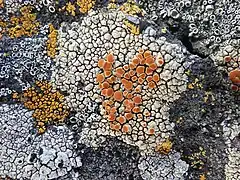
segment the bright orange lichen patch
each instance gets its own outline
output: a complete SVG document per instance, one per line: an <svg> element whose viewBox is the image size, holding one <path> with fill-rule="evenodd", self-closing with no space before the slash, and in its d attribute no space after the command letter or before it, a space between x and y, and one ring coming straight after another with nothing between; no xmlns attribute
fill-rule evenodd
<svg viewBox="0 0 240 180"><path fill-rule="evenodd" d="M232 82L234 84L240 85L240 69L234 69L236 70L232 70L229 74L229 78Z"/></svg>
<svg viewBox="0 0 240 180"><path fill-rule="evenodd" d="M150 112L145 110L143 114L142 108L143 98L141 94L142 89L151 89L155 88L160 80L160 74L156 71L159 66L156 59L149 50L145 51L141 49L137 55L132 59L128 65L124 65L121 67L114 68L115 62L113 54L111 53L106 56L106 59L100 59L98 62L98 67L100 68L101 72L96 75L96 80L99 84L103 98L102 105L105 111L105 115L108 120L110 125L110 129L123 132L124 133L130 133L132 129L129 123L129 121L140 119L140 120L144 121L144 117L148 117L151 115ZM155 129L151 128L148 130L149 136L155 134ZM147 129L147 125L143 127Z"/></svg>
<svg viewBox="0 0 240 180"><path fill-rule="evenodd" d="M69 115L69 111L65 104L63 103L64 97L60 92L52 89L52 85L49 83L45 81L41 82L37 81L35 86L28 89L22 94L20 95L17 93L13 93L12 97L21 101L27 109L34 110L32 117L33 116L36 120L36 126L38 130L38 133L41 134L45 132L46 131L46 127L51 124L59 124L64 122L65 118Z"/></svg>
<svg viewBox="0 0 240 180"><path fill-rule="evenodd" d="M50 25L49 23L49 28L50 34L48 35L47 46L47 53L49 57L54 58L55 58L57 45L57 38L58 32L51 23Z"/></svg>

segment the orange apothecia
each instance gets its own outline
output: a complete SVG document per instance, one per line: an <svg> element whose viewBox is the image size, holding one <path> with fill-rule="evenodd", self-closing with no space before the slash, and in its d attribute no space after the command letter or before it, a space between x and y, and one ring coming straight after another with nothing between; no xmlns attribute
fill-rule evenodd
<svg viewBox="0 0 240 180"><path fill-rule="evenodd" d="M98 66L101 70L96 76L96 81L99 85L103 99L102 104L104 111L104 116L108 119L111 129L116 131L120 131L123 133L131 133L132 128L129 122L135 120L139 119L143 121L144 117L150 117L150 112L143 113L142 102L143 104L143 98L141 94L142 90L147 88L151 89L155 88L160 80L160 74L155 70L164 64L163 58L157 59L153 56L151 52L147 50L140 49L136 56L131 60L129 64L126 64L121 67L114 68L115 62L113 53L109 53L106 57L106 59L100 59L98 62ZM148 135L155 135L155 129L150 127ZM144 127L147 128L147 125Z"/></svg>
<svg viewBox="0 0 240 180"><path fill-rule="evenodd" d="M41 134L45 132L48 124L60 124L64 122L65 118L69 115L69 111L63 101L64 100L64 96L58 91L52 89L52 85L49 83L45 81L37 81L35 86L30 88L26 90L23 94L13 93L12 97L15 99L20 100L24 105L27 109L34 110L32 117L36 119L36 126L39 134Z"/></svg>

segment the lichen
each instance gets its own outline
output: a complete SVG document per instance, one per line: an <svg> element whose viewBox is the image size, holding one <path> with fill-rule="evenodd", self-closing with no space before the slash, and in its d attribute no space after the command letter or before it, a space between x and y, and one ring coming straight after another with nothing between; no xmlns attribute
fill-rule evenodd
<svg viewBox="0 0 240 180"><path fill-rule="evenodd" d="M33 114L32 115L36 120L36 126L39 134L41 134L45 132L48 125L55 124L60 124L64 123L65 118L69 115L69 111L67 107L63 104L64 96L58 91L53 89L52 85L49 83L45 81L37 81L35 86L27 89L23 94L13 93L12 97L14 98L12 99L20 100L24 105L24 106L30 110L34 110Z"/></svg>

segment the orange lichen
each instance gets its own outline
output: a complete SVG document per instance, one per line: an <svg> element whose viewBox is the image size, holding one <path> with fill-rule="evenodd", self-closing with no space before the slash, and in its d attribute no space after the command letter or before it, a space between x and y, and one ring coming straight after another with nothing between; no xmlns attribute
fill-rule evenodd
<svg viewBox="0 0 240 180"><path fill-rule="evenodd" d="M120 124L124 124L126 122L126 118L123 116L119 116L118 118L117 116L117 120Z"/></svg>
<svg viewBox="0 0 240 180"><path fill-rule="evenodd" d="M155 129L154 128L150 128L149 131L149 135L153 135L155 133Z"/></svg>
<svg viewBox="0 0 240 180"><path fill-rule="evenodd" d="M232 70L229 74L229 78L232 82L234 84L240 85L240 69L234 69L236 70Z"/></svg>
<svg viewBox="0 0 240 180"><path fill-rule="evenodd" d="M102 69L104 65L105 61L104 59L100 59L98 62L98 67Z"/></svg>
<svg viewBox="0 0 240 180"><path fill-rule="evenodd" d="M102 106L104 109L110 124L110 129L117 131L121 131L124 133L130 133L131 129L130 125L125 123L137 119L143 121L144 117L148 117L151 115L149 111L144 110L144 113L142 110L143 98L141 94L142 89L151 89L155 88L157 84L160 80L160 74L156 71L159 66L157 63L156 58L152 55L150 51L146 51L141 49L137 55L130 61L128 65L126 64L120 67L117 67L114 71L114 55L111 53L106 56L106 60L102 59L98 60L98 66L101 71L96 77L98 83L101 90L101 94L104 98L102 104ZM155 129L149 127L149 135L155 134ZM147 86L144 87L146 82Z"/></svg>
<svg viewBox="0 0 240 180"><path fill-rule="evenodd" d="M158 73L154 73L153 76L153 81L157 82L155 83L159 82L160 78Z"/></svg>
<svg viewBox="0 0 240 180"><path fill-rule="evenodd" d="M137 95L139 96L135 96L133 99L134 103L137 104L141 104L142 103L142 99L141 96Z"/></svg>
<svg viewBox="0 0 240 180"><path fill-rule="evenodd" d="M122 128L122 132L124 133L128 133L130 130L130 125L126 124L124 124Z"/></svg>
<svg viewBox="0 0 240 180"><path fill-rule="evenodd" d="M103 82L105 78L103 74L97 74L96 80L98 80L96 81L100 83Z"/></svg>
<svg viewBox="0 0 240 180"><path fill-rule="evenodd" d="M120 101L120 103L123 99L123 96L121 91L117 91L115 92L114 93L114 100L116 101Z"/></svg>
<svg viewBox="0 0 240 180"><path fill-rule="evenodd" d="M64 97L61 93L52 89L52 85L49 83L45 81L41 82L37 81L35 86L30 88L26 90L23 94L19 95L15 93L13 94L13 98L16 99L20 100L24 105L27 108L34 111L32 115L36 120L36 124L38 131L39 135L45 132L48 124L59 124L64 122L65 118L69 115L69 111L67 107L63 104Z"/></svg>

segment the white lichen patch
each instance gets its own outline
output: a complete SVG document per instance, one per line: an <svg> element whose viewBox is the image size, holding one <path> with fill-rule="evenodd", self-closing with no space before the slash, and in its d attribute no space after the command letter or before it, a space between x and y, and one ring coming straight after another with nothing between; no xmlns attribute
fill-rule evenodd
<svg viewBox="0 0 240 180"><path fill-rule="evenodd" d="M32 112L25 109L20 105L0 105L0 145L1 143L0 152L0 172L1 176L8 176L15 179L19 179L24 178L33 180L40 179L54 179L70 175L77 178L78 174L73 171L73 168L82 167L81 158L77 156L73 148L73 140L72 133L64 126L54 126L41 136L35 134L33 124Z"/></svg>
<svg viewBox="0 0 240 180"><path fill-rule="evenodd" d="M150 112L151 116L146 119L146 127L139 122L136 118L128 122L131 128L131 133L123 133L120 131L114 131L110 129L108 120L103 115L97 115L92 119L93 123L91 125L84 123L83 130L80 134L81 138L79 142L87 143L85 139L91 139L92 146L96 146L98 141L102 135L116 136L120 139L129 144L138 146L142 152L147 153L153 152L156 146L168 138L173 131L174 124L169 122L169 105L181 96L179 95L186 90L187 80L187 76L184 72L188 65L185 61L184 53L187 51L178 44L169 43L165 37L156 38L147 36L146 34L137 36L129 33L123 25L124 14L118 11L112 12L97 12L93 11L88 16L83 18L82 22L62 23L59 33L58 41L59 45L59 55L55 58L56 66L52 76L52 81L55 87L70 94L66 98L66 104L73 110L79 112L83 111L89 102L101 103L103 99L97 82L96 81L96 76L100 71L98 64L99 59L104 59L109 53L113 54L115 61L114 68L126 65L134 58L140 49L149 50L154 57L161 56L164 60L164 65L158 70L160 75L160 80L156 88L152 89L143 88L142 97L143 95L143 103L142 112ZM154 127L154 135L149 135L148 131L150 127ZM92 136L97 138L88 138ZM121 113L121 108L118 109Z"/></svg>
<svg viewBox="0 0 240 180"><path fill-rule="evenodd" d="M168 155L169 156L156 154L152 156L143 157L140 158L138 167L141 175L144 180L150 180L148 179L155 180L170 180L168 179L177 180L183 180L185 175L187 175L188 168L189 166L186 162L181 160L180 157L181 159L180 153L176 152L172 152Z"/></svg>

